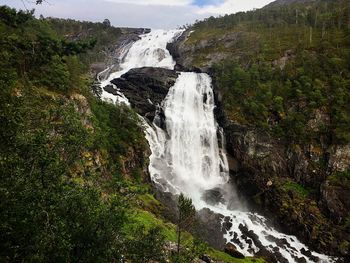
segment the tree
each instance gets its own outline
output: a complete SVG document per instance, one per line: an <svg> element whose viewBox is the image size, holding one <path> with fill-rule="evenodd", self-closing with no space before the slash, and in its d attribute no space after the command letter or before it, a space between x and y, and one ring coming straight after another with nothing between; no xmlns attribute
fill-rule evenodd
<svg viewBox="0 0 350 263"><path fill-rule="evenodd" d="M105 27L110 27L111 25L111 23L109 19L104 19L103 24Z"/></svg>
<svg viewBox="0 0 350 263"><path fill-rule="evenodd" d="M195 215L196 211L191 199L186 197L181 193L178 199L178 212L177 233L177 251L179 255L180 250L181 236L182 231L189 230L193 224L195 219Z"/></svg>
<svg viewBox="0 0 350 263"><path fill-rule="evenodd" d="M128 259L136 263L141 263L153 261L161 262L165 262L164 248L165 238L160 227L154 227L148 230L146 230L144 226L140 226L135 229L133 234L133 238L127 242L127 249Z"/></svg>

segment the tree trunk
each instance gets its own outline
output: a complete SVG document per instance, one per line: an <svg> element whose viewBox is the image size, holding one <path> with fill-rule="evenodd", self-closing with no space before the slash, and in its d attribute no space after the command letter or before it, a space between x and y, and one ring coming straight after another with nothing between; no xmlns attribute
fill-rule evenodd
<svg viewBox="0 0 350 263"><path fill-rule="evenodd" d="M178 231L177 244L177 254L181 253L180 252L180 248L181 236L181 231L180 227L178 227Z"/></svg>
<svg viewBox="0 0 350 263"><path fill-rule="evenodd" d="M313 37L313 28L310 26L309 38L310 44L311 45L312 45Z"/></svg>

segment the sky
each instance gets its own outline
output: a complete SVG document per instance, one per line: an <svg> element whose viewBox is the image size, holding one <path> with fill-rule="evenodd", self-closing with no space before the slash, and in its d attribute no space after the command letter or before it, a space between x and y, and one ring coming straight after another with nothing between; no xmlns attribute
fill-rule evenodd
<svg viewBox="0 0 350 263"><path fill-rule="evenodd" d="M250 10L257 8L261 8L274 0L44 0L43 5L35 6L35 0L0 0L0 5L4 4L13 7L23 9L36 9L36 16L40 15L63 18L70 18L79 20L96 21L102 21L107 17L115 27L144 27L158 29L164 29L175 28L211 16L216 16Z"/></svg>

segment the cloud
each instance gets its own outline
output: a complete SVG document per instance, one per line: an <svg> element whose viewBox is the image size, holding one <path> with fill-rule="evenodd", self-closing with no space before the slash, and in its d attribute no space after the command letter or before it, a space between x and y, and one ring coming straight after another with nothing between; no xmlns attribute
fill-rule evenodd
<svg viewBox="0 0 350 263"><path fill-rule="evenodd" d="M202 19L206 17L248 10L255 8L261 7L273 0L48 0L42 5L36 6L33 0L23 0L28 9L36 8L36 15L42 14L47 17L50 16L54 17L93 21L103 21L103 19L108 18L114 26L127 27L169 28L173 28ZM1 0L1 4L6 4L13 7L20 8L24 8L22 0Z"/></svg>
<svg viewBox="0 0 350 263"><path fill-rule="evenodd" d="M191 4L192 2L192 0L106 0L110 2L120 3L124 3L140 5L150 5L169 6L187 6Z"/></svg>
<svg viewBox="0 0 350 263"><path fill-rule="evenodd" d="M217 5L211 5L205 6L198 10L199 15L200 14L229 14L238 12L251 10L255 8L260 8L273 1L269 0L249 0L251 1L245 0L225 0L224 2Z"/></svg>

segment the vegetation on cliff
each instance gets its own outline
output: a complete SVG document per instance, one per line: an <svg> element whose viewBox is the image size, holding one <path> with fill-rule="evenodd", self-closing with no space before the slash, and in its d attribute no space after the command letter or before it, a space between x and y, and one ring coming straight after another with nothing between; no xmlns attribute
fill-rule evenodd
<svg viewBox="0 0 350 263"><path fill-rule="evenodd" d="M125 253L125 238L122 227L129 222L126 196L119 194L120 188L116 186L126 174L133 174L135 169L140 169L145 164L142 159L134 166L128 165L126 160L132 152L141 156L147 145L135 114L126 108L113 106L99 101L90 94L87 80L81 62L77 56L93 46L94 41L69 42L56 35L46 22L34 19L32 13L17 11L1 6L0 30L1 40L0 110L1 128L0 166L1 170L1 242L1 261L34 261L38 262L57 261L107 261L116 260ZM158 233L149 232L152 236Z"/></svg>
<svg viewBox="0 0 350 263"><path fill-rule="evenodd" d="M210 18L194 25L193 30L188 43L198 43L204 39L209 42L213 39L221 38L225 35L233 38L225 43L225 39L199 51L194 60L198 62L198 66L206 63L206 54L221 52L231 59L221 61L215 66L217 83L220 89L224 94L224 104L231 117L241 123L266 128L272 128L276 135L298 142L312 139L316 140L326 134L330 143L350 143L350 112L349 75L350 47L349 36L350 6L348 1L318 1L312 4L297 4L264 8L259 10L227 16L218 19ZM308 122L317 110L328 113L330 120L317 130L308 127Z"/></svg>

